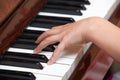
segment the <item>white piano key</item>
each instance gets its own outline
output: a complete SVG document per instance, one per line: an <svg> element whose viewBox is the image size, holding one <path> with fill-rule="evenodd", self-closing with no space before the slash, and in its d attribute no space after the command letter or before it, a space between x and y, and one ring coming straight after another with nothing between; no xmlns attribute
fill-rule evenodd
<svg viewBox="0 0 120 80"><path fill-rule="evenodd" d="M27 26L27 28L25 29L31 30L42 31L46 31L50 29L44 28L39 28L41 27L37 28L39 27Z"/></svg>
<svg viewBox="0 0 120 80"><path fill-rule="evenodd" d="M66 74L70 67L69 65L63 65L59 64L47 65L46 63L42 63L42 64L44 68L42 70L38 69L34 69L28 68L18 67L8 66L0 65L0 69L4 69L9 70L7 69L12 70L22 71L31 72L37 74L48 75L61 77Z"/></svg>
<svg viewBox="0 0 120 80"><path fill-rule="evenodd" d="M56 62L54 63L56 64L60 64L61 66L64 65L68 65L69 67L68 71L67 69L68 72L66 72L70 74L66 74L66 78L69 78L72 73L80 60L82 57L83 56L82 52L83 54L82 49L78 52L80 53L74 53L69 55L67 52L67 55L62 55L62 57L58 58ZM22 49L16 48L9 48L8 51L18 52L27 53L31 53L32 55L33 51L33 50ZM46 52L44 51L38 54L42 54L46 55L46 56L49 60L50 56L51 58L52 52ZM53 69L55 69L54 67ZM64 54L65 54L65 53L64 52ZM65 80L66 80L66 79L65 78Z"/></svg>
<svg viewBox="0 0 120 80"><path fill-rule="evenodd" d="M33 53L33 50L26 49L14 48L10 47L10 49L9 47L7 51L15 52L28 53Z"/></svg>
<svg viewBox="0 0 120 80"><path fill-rule="evenodd" d="M45 75L37 74L33 74L36 76L36 80L62 80L62 77L55 76Z"/></svg>
<svg viewBox="0 0 120 80"><path fill-rule="evenodd" d="M57 76L44 74L33 73L33 75L37 78L34 80L62 80L63 76L61 77L62 76ZM8 66L0 65L0 68L3 69L7 70L20 71L30 72L31 71L19 70L22 69L18 67L14 67Z"/></svg>
<svg viewBox="0 0 120 80"><path fill-rule="evenodd" d="M56 62L56 63L65 64L71 65L74 61L78 54L81 54L82 57L82 52L80 52L78 53L68 54L67 52L65 55L65 53L58 58ZM8 51L15 52L28 53L33 54L33 50L26 49L14 48L10 47L8 50ZM42 54L45 55L49 60L51 56L52 56L53 52L48 52L44 51L38 54ZM61 54L62 54L62 53L61 52Z"/></svg>

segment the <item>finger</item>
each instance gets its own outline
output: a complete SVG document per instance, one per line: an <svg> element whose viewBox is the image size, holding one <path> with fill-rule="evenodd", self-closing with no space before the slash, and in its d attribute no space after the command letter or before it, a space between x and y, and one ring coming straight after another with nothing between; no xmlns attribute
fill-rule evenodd
<svg viewBox="0 0 120 80"><path fill-rule="evenodd" d="M58 26L55 26L51 28L55 30L56 29L60 29L64 27L66 25L62 25Z"/></svg>
<svg viewBox="0 0 120 80"><path fill-rule="evenodd" d="M38 53L42 51L41 50L48 46L48 45L53 44L60 41L59 40L60 37L56 35L54 36L52 36L47 38L43 41L34 49L34 53Z"/></svg>
<svg viewBox="0 0 120 80"><path fill-rule="evenodd" d="M55 35L61 32L60 31L58 28L58 30L54 29L55 30L50 29L52 30L49 30L45 32L38 37L36 41L36 43L39 43L47 37L53 35Z"/></svg>
<svg viewBox="0 0 120 80"><path fill-rule="evenodd" d="M47 64L50 65L54 63L58 57L61 51L62 52L63 51L65 47L63 43L60 43L56 48L54 52L49 60Z"/></svg>

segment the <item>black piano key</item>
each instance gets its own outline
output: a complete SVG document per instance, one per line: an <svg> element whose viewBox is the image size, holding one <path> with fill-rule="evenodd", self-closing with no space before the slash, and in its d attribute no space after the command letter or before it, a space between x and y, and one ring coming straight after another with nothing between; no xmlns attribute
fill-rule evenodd
<svg viewBox="0 0 120 80"><path fill-rule="evenodd" d="M20 67L32 68L37 69L43 69L43 67L40 63L39 61L33 61L25 59L16 58L12 57L8 57L3 55L3 56L0 57L0 64L3 65L15 66Z"/></svg>
<svg viewBox="0 0 120 80"><path fill-rule="evenodd" d="M31 49L32 50L36 48L38 44L36 44L31 42L23 41L18 41L20 40L16 41L11 45L11 47L18 48L27 49ZM48 51L53 52L55 49L56 48L52 45L51 45L47 46L47 47L42 50L44 51Z"/></svg>
<svg viewBox="0 0 120 80"><path fill-rule="evenodd" d="M35 43L35 40L33 39L29 39L28 37L26 38L21 38L17 39L16 43L17 42L19 41L20 42L24 41L23 42L31 43Z"/></svg>
<svg viewBox="0 0 120 80"><path fill-rule="evenodd" d="M48 2L57 2L62 3L60 2L70 4L72 5L73 4L78 6L82 4L86 4L89 5L90 3L90 1L88 0L48 0Z"/></svg>
<svg viewBox="0 0 120 80"><path fill-rule="evenodd" d="M82 15L81 10L86 10L85 4L86 5L87 4L89 4L91 3L87 0L48 0L48 2L45 6L42 11L45 12L59 13L64 14L77 15Z"/></svg>
<svg viewBox="0 0 120 80"><path fill-rule="evenodd" d="M37 40L38 36L29 36L22 34L21 35L17 37L20 39L24 39L35 40L32 42L35 42Z"/></svg>
<svg viewBox="0 0 120 80"><path fill-rule="evenodd" d="M35 21L33 20L40 21L47 21L48 23L51 22L56 22L54 23L58 22L63 23L67 23L74 22L74 19L72 18L64 17L60 17L48 16L38 15L32 20Z"/></svg>
<svg viewBox="0 0 120 80"><path fill-rule="evenodd" d="M16 48L27 49L31 49L32 50L36 48L37 46L38 45L30 42L24 42L17 40L19 41L15 41L11 46L11 47Z"/></svg>
<svg viewBox="0 0 120 80"><path fill-rule="evenodd" d="M37 78L32 74L34 73L28 72L18 71L6 70L0 69L0 80L35 80Z"/></svg>
<svg viewBox="0 0 120 80"><path fill-rule="evenodd" d="M58 21L63 21L63 23L66 22L64 23L74 22L75 20L73 18L69 17L61 17L49 16L38 15L32 20L45 20L43 21L50 20L54 22L56 21L60 22Z"/></svg>
<svg viewBox="0 0 120 80"><path fill-rule="evenodd" d="M45 16L37 15L29 25L29 26L36 27L46 28L51 29L53 27L66 24L69 23L74 22L74 19L73 18L61 17Z"/></svg>
<svg viewBox="0 0 120 80"><path fill-rule="evenodd" d="M70 10L86 10L85 6L83 4L79 4L79 6L72 4L62 3L55 1L57 2L53 1L55 2L48 2L46 6L44 7L49 7L53 8L57 7L55 6L58 5L57 8L62 8L63 9L64 8Z"/></svg>
<svg viewBox="0 0 120 80"><path fill-rule="evenodd" d="M25 39L34 40L34 43L37 39L41 34L36 34L32 33L34 34L30 33L23 33L19 35L18 38L21 39Z"/></svg>
<svg viewBox="0 0 120 80"><path fill-rule="evenodd" d="M84 5L85 3L84 2L79 0L80 1L71 0L67 1L69 0L49 0L47 4L54 4L65 5L69 7L74 6L72 7L80 8L82 10L86 10L86 7Z"/></svg>
<svg viewBox="0 0 120 80"><path fill-rule="evenodd" d="M45 31L41 31L31 30L24 30L23 34L24 33L29 33L30 34L31 33L38 34L38 35L43 33Z"/></svg>
<svg viewBox="0 0 120 80"><path fill-rule="evenodd" d="M37 61L41 62L46 63L48 62L48 58L44 55L40 54L34 54L26 53L12 52L5 52L4 56L6 57L15 58L16 58L20 59L18 58L23 59L27 60L25 59L32 61Z"/></svg>
<svg viewBox="0 0 120 80"><path fill-rule="evenodd" d="M30 43L34 44L32 47L34 48L28 48L26 49L31 49L35 48L36 46L35 42L38 37L39 36L45 31L36 31L30 30L26 30L17 38L16 42L20 43L18 42L22 43L21 42L24 44L23 42L27 43L25 42L32 44ZM56 44L52 44L51 46L52 49L49 49L51 51L55 50L54 49L52 46L53 45L54 46L55 45L56 46L60 43L54 43ZM42 50L45 51L47 50L48 51L48 49L47 46L45 49ZM30 46L30 47L31 47L32 46ZM49 46L48 45L48 47L49 47Z"/></svg>
<svg viewBox="0 0 120 80"><path fill-rule="evenodd" d="M24 30L23 32L16 40L11 46L12 47L17 48L28 49L32 49L32 50L36 48L38 44L35 43L36 40L38 36L44 32L45 31L40 31L28 30ZM47 46L47 47L42 50L44 51L48 51L53 52L55 48L54 49L54 45L51 45Z"/></svg>
<svg viewBox="0 0 120 80"><path fill-rule="evenodd" d="M70 6L62 4L57 3L55 4L47 4L46 7L53 8L63 9L72 10L76 10L74 11L78 10L81 10L81 8L73 6Z"/></svg>
<svg viewBox="0 0 120 80"><path fill-rule="evenodd" d="M29 26L34 27L42 28L51 29L53 27L61 25L61 24L52 23L51 25L51 23L43 22L36 21L32 21L29 25Z"/></svg>
<svg viewBox="0 0 120 80"><path fill-rule="evenodd" d="M30 24L34 22L41 23L39 24L44 24L43 26L43 27L46 26L45 24L53 25L53 26L58 25L62 25L67 23L68 22L61 21L57 21L49 19L47 20L35 19L35 20L30 23Z"/></svg>
<svg viewBox="0 0 120 80"><path fill-rule="evenodd" d="M90 2L89 0L70 0L68 1L73 1L80 2L84 4L88 4L89 6Z"/></svg>
<svg viewBox="0 0 120 80"><path fill-rule="evenodd" d="M30 36L37 37L43 33L45 31L41 31L29 30L23 30L25 31L21 34L24 36L25 35L26 36Z"/></svg>
<svg viewBox="0 0 120 80"><path fill-rule="evenodd" d="M37 39L39 35L40 36L44 31L40 31L28 30L24 30L23 33L21 33L18 37L18 39L28 39L33 41L34 43Z"/></svg>
<svg viewBox="0 0 120 80"><path fill-rule="evenodd" d="M81 10L79 9L69 9L66 7L60 6L62 7L58 7L58 5L54 5L54 9L51 5L47 5L45 8L44 7L42 11L45 12L49 12L58 13L65 14L78 15L82 15Z"/></svg>

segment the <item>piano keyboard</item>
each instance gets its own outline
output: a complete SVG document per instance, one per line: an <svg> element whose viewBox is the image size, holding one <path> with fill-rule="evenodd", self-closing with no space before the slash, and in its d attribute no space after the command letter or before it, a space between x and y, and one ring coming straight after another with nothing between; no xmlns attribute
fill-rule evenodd
<svg viewBox="0 0 120 80"><path fill-rule="evenodd" d="M24 55L29 54L28 56L33 53L33 50L36 46L37 45L33 43L37 37L38 36L37 32L40 32L45 31L49 29L53 26L63 25L64 24L80 20L81 19L92 16L99 16L108 19L120 1L118 0L89 0L91 1L85 0L81 0L81 2L78 1L80 0L59 0L61 1L53 0L49 0L48 4L43 9L41 12L39 12L37 16L33 20L27 27L23 33L16 39L15 43L13 43L7 51L7 52ZM37 68L28 63L25 63L31 66L25 66L25 64L13 65L9 64L6 60L3 59L3 61L6 61L6 65L5 63L1 63L0 65L0 69L6 70L21 71L26 72L31 72L36 78L36 79L34 78L30 79L30 80L68 80L70 76L74 70L76 66L89 47L91 43L90 43L81 48L80 50L76 52L74 49L69 52L67 51L62 52L60 56L56 62L52 65L47 65L46 62L38 61L33 62L33 64L37 63ZM51 56L54 49L54 47L58 44L54 44L50 46L47 47L49 48L44 50L38 55L44 55L48 60ZM9 59L13 58L19 59L17 62L24 60L24 56L21 57L19 56L8 56ZM33 37L31 33L30 33L26 35L26 32L30 32L29 31L33 33L34 34ZM30 57L29 56L30 60L29 61L27 58L28 62L33 60L30 59L32 58ZM70 10L69 10L69 6L72 10ZM43 68L38 68L41 66ZM77 13L74 12L77 10ZM67 1L69 2L71 3L67 3ZM65 11L68 10L68 12ZM31 35L32 37L32 38L30 37ZM17 57L20 57L20 60L19 58ZM13 61L12 61L10 62L15 62ZM30 73L26 74L28 75ZM55 5L52 4L57 4ZM56 7L55 9L53 8ZM29 80L29 79L28 79L25 80ZM79 5L79 9L78 7ZM35 31L35 35L34 33ZM10 55L12 55L11 53ZM24 37L25 36L27 37ZM5 56L6 58L6 55ZM31 67L32 66L34 67Z"/></svg>

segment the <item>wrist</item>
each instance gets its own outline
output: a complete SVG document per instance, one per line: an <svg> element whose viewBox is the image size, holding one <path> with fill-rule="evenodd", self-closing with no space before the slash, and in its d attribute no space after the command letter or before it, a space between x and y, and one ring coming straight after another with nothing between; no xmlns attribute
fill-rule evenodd
<svg viewBox="0 0 120 80"><path fill-rule="evenodd" d="M98 32L100 28L105 27L101 24L104 24L105 20L103 18L97 17L91 17L87 19L86 23L87 22L86 24L88 25L84 27L86 28L85 29L83 33L84 39L86 42L94 42L95 35L96 36L98 36L97 33Z"/></svg>

